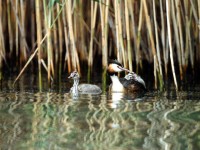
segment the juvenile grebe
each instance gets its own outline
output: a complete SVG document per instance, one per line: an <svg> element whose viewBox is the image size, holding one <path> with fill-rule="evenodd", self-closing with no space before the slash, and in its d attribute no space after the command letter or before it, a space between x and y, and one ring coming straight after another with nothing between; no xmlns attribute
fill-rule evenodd
<svg viewBox="0 0 200 150"><path fill-rule="evenodd" d="M133 72L131 72L127 69L123 68L123 66L116 60L109 60L108 65L107 72L110 77L112 81L112 83L109 88L111 92L125 92L138 91L142 91L146 90L146 86L145 83L142 78ZM123 72L121 71L126 71L130 73L123 78L118 78L118 72Z"/></svg>
<svg viewBox="0 0 200 150"><path fill-rule="evenodd" d="M80 84L79 86L79 79L80 77L77 71L73 71L68 78L72 78L74 81L73 85L70 90L70 93L75 94L79 94L77 93L84 94L101 94L102 92L102 91L97 85L89 84Z"/></svg>

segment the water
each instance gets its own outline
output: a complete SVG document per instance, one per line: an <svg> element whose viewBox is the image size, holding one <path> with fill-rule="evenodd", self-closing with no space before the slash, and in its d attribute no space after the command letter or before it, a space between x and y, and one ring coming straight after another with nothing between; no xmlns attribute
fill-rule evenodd
<svg viewBox="0 0 200 150"><path fill-rule="evenodd" d="M179 150L193 150L200 149L200 138L199 134L200 126L200 89L200 85L193 86L188 90L182 90L178 92L172 89L164 92L150 91L142 95L123 95L119 93L110 94L106 93L97 96L83 95L77 98L68 94L69 86L66 86L66 80L61 86L61 92L54 90L48 90L39 92L34 84L34 77L27 79L25 78L21 80L16 88L12 90L11 85L13 79L9 79L3 83L2 89L0 93L0 149L45 149L74 149L81 150L85 149L92 150L108 149L125 150L133 149L159 150L166 149Z"/></svg>

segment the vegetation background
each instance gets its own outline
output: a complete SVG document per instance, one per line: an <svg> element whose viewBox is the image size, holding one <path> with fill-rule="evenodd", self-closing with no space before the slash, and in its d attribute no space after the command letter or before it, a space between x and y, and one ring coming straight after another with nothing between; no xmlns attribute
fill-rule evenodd
<svg viewBox="0 0 200 150"><path fill-rule="evenodd" d="M177 80L183 80L187 70L195 72L195 68L199 68L200 53L199 49L200 45L200 0L116 0L0 0L0 78L2 81L3 72L8 68L15 70L19 70L19 74L15 81L16 82L28 66L37 67L40 88L42 85L42 72L47 70L47 78L50 84L52 79L66 71L70 72L76 69L80 72L82 71L81 66L87 66L89 76L94 67L101 65L103 70L105 70L109 58L116 58L127 68L138 73L145 71L145 66L152 68L151 74L155 77L151 79L154 83L155 88L162 88L168 75L172 75L175 87L178 88Z"/></svg>

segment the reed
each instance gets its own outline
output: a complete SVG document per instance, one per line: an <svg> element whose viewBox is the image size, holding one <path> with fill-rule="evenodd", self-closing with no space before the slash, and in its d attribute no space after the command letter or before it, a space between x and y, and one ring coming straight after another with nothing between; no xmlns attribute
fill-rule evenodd
<svg viewBox="0 0 200 150"><path fill-rule="evenodd" d="M155 85L156 89L157 87L157 72L159 77L160 76L162 77L161 61L158 60L160 60L160 56L159 47L157 43L157 53L156 51L154 38L153 34L152 27L150 19L148 12L147 4L145 0L142 0L143 5L144 9L145 15L147 26L148 32L149 34L150 44L153 56L154 64L154 72L155 82L156 80ZM157 39L158 37L157 32L157 28L155 14L155 7L154 10L154 16L155 32ZM161 85L162 85L163 80L161 80L163 79L159 80ZM153 1L154 2L153 5L155 5L155 2Z"/></svg>
<svg viewBox="0 0 200 150"><path fill-rule="evenodd" d="M39 88L41 91L42 87L42 80L41 65L41 55L42 47L40 46L40 42L42 38L42 29L41 18L40 13L41 11L40 0L36 0L35 3L36 20L37 25L36 23L36 25L37 33L36 31L37 35L37 43L39 51L38 52L38 74L39 80L38 78L39 84Z"/></svg>
<svg viewBox="0 0 200 150"><path fill-rule="evenodd" d="M9 42L9 50L11 55L13 52L14 40L13 37L14 39L12 29L11 25L12 27L11 23L12 25L11 18L11 9L10 11L11 7L10 9L10 4L9 0L7 0L7 14L8 18L7 16L8 23L6 24L8 24L8 28Z"/></svg>
<svg viewBox="0 0 200 150"><path fill-rule="evenodd" d="M16 46L15 50L16 48L15 52L16 50L16 56L18 61L19 51L19 37L18 39L19 35L19 32L18 23L16 19L14 20L15 22L15 48ZM18 2L19 1L15 0L15 5L13 4L15 6L16 10L17 13L18 11Z"/></svg>
<svg viewBox="0 0 200 150"><path fill-rule="evenodd" d="M103 5L105 2L104 0L102 0L100 4L99 2L100 10L101 25L102 45L102 65L104 69L107 65L107 59L108 61L107 55L108 53L107 50L108 52L107 47L108 49L107 45L108 29L108 20L109 0L106 0L106 1L106 5Z"/></svg>
<svg viewBox="0 0 200 150"><path fill-rule="evenodd" d="M28 44L26 42L26 38L25 40L26 35L25 28L25 17L26 5L26 1L20 0L20 11L19 15L20 13L19 19L21 27L20 42L20 53L21 51L20 58L20 63L22 66L22 62L27 60L27 54L26 47L28 50Z"/></svg>
<svg viewBox="0 0 200 150"><path fill-rule="evenodd" d="M63 47L62 49L63 41L62 39L63 35L63 30L62 17L63 16L59 15L58 22L58 26L59 34L58 32L59 42L59 51L57 52L59 56L58 58L58 62L59 64L57 66L59 65L58 69L59 75L58 73L59 81L58 83L60 84L58 85L61 85L61 75L62 71L61 73L62 67L62 59ZM57 13L58 15L60 11L60 7L58 4L57 6ZM60 87L62 86L60 86L58 86Z"/></svg>
<svg viewBox="0 0 200 150"><path fill-rule="evenodd" d="M69 42L71 58L72 62L71 61L72 65L72 68L73 70L76 69L80 72L80 68L79 59L77 52L75 41L74 36L73 24L72 20L73 22L72 17L72 1L67 1L66 3L66 7L67 19L69 30Z"/></svg>
<svg viewBox="0 0 200 150"><path fill-rule="evenodd" d="M140 49L141 37L141 33L143 18L143 6L144 5L140 4L139 18L138 25L138 29L136 43L136 48L135 52L136 58L136 71L138 74L139 64L140 62L141 64L141 58L140 60L141 55L140 57L141 54Z"/></svg>
<svg viewBox="0 0 200 150"><path fill-rule="evenodd" d="M91 30L90 35L90 42L89 51L88 66L91 67L92 67L93 63L93 43L94 39L93 41L94 38L95 28L97 13L97 4L99 3L92 1L91 2L91 27L90 32Z"/></svg>
<svg viewBox="0 0 200 150"><path fill-rule="evenodd" d="M127 48L128 54L127 52L128 58L128 64L130 71L133 71L132 62L132 55L131 46L130 31L130 25L129 21L130 23L129 16L128 2L130 3L130 1L129 1L125 1L125 15L126 27L127 41Z"/></svg>
<svg viewBox="0 0 200 150"><path fill-rule="evenodd" d="M2 2L0 2L0 50L1 48L0 53L0 82L1 82L3 78L2 73L3 61L3 57L5 60L5 48L4 39L4 35L2 34L3 32L2 15L3 11L2 13Z"/></svg>
<svg viewBox="0 0 200 150"><path fill-rule="evenodd" d="M145 0L137 1L126 0L126 1L113 0L89 1L54 0L46 1L32 0L30 3L22 0L1 1L0 20L1 18L0 27L1 32L0 39L0 45L1 51L0 62L2 67L10 60L16 60L16 64L20 63L21 65L25 64L23 68L16 66L20 71L19 76L26 70L27 65L35 59L37 62L38 74L40 89L42 88L42 69L46 70L42 67L41 60L47 65L47 79L51 83L51 78L55 78L65 71L69 72L76 69L80 72L83 71L80 64L86 63L89 69L89 76L93 68L94 64L98 61L102 61L102 69L106 69L108 57L116 57L127 68L140 74L144 70L144 66L143 62L148 62L148 65L155 69L150 72L154 75L155 88L159 88L163 86L164 80L171 74L174 79L174 83L177 89L178 87L177 81L183 80L186 72L189 67L195 70L195 66L200 62L199 42L200 36L199 32L200 28L200 2L197 0L189 0L183 2L179 0L159 1L153 0L149 1ZM31 66L36 66L33 62Z"/></svg>
<svg viewBox="0 0 200 150"><path fill-rule="evenodd" d="M160 0L160 10L161 18L160 16L161 24L161 28L160 26L161 30L160 37L163 53L163 58L164 64L165 74L167 77L168 71L168 66L167 68L168 62L168 56L169 52L168 48L168 44L165 44L168 42L166 41L167 39L165 32L167 31L165 31L166 25L165 26L166 20L165 22L166 18L164 15L163 8L163 6L164 4L162 0Z"/></svg>
<svg viewBox="0 0 200 150"><path fill-rule="evenodd" d="M173 50L172 52L172 40L171 33L170 20L171 16L170 18L170 2L168 1L166 1L167 15L167 25L168 29L169 41L170 53L170 57L172 70L174 81L176 88L177 89L178 89L177 80L176 79L176 75L174 67Z"/></svg>

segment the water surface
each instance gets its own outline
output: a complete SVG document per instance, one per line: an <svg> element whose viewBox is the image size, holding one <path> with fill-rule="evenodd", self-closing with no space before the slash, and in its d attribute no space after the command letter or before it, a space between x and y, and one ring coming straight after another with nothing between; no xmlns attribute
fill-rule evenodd
<svg viewBox="0 0 200 150"><path fill-rule="evenodd" d="M193 150L200 149L200 114L200 91L200 85L193 86L188 90L181 90L177 92L172 89L162 92L154 91L150 91L142 95L130 94L123 95L119 93L110 94L106 92L96 96L88 95L81 95L78 97L74 97L68 94L69 88L63 82L60 92L56 90L48 90L40 92L34 85L35 81L32 82L28 81L21 81L15 89L11 88L10 84L14 80L5 82L0 93L0 145L1 149L73 149L81 150L86 149L92 150L96 149L116 149L121 150L138 149L157 150L166 149L179 150L189 149Z"/></svg>

